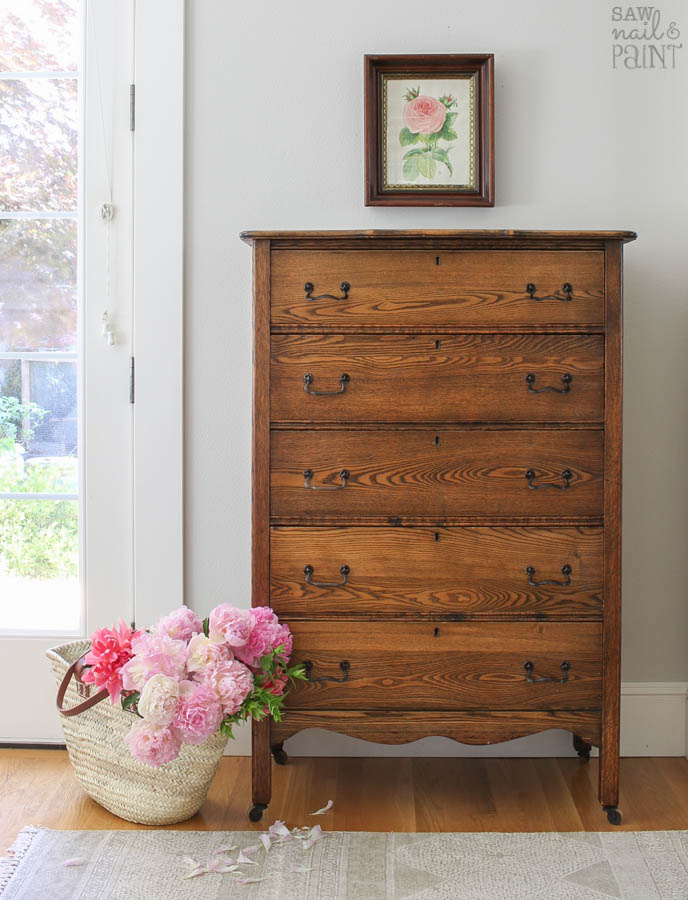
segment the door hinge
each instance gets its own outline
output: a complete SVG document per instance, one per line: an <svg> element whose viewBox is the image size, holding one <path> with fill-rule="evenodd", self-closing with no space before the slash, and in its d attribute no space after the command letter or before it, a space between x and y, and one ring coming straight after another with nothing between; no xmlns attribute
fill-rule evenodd
<svg viewBox="0 0 688 900"><path fill-rule="evenodd" d="M135 358L132 356L130 359L129 388L129 401L132 405L135 401Z"/></svg>
<svg viewBox="0 0 688 900"><path fill-rule="evenodd" d="M130 131L135 131L135 84L131 83L129 87L130 111Z"/></svg>

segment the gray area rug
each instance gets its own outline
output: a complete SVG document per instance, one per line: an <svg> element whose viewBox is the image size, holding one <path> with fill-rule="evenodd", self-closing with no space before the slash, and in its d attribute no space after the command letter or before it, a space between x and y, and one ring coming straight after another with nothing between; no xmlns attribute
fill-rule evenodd
<svg viewBox="0 0 688 900"><path fill-rule="evenodd" d="M206 872L187 879L195 861L202 869L212 860L230 863L243 848L257 845L260 835L255 832L132 831L56 831L26 827L15 841L13 859L0 861L0 895L3 900L49 900L211 900L245 898L256 900L450 900L597 900L601 898L686 900L688 896L688 832L641 832L500 834L494 833L406 834L328 832L310 848L304 838L248 851L246 857L256 860L225 873ZM261 880L242 884L247 877ZM66 860L77 860L65 868Z"/></svg>

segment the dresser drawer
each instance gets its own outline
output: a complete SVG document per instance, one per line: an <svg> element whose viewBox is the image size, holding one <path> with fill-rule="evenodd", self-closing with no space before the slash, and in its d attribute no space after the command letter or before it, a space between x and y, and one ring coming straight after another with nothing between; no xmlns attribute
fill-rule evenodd
<svg viewBox="0 0 688 900"><path fill-rule="evenodd" d="M271 346L271 418L277 422L310 421L315 423L419 421L456 422L602 422L604 415L604 351L602 335L546 335L542 334L462 335L365 335L273 334Z"/></svg>
<svg viewBox="0 0 688 900"><path fill-rule="evenodd" d="M490 623L489 627L480 623L347 623L346 628L335 622L293 622L294 644L292 662L308 662L309 682L298 682L289 695L287 705L295 708L366 709L385 708L410 709L567 709L600 707L601 697L601 623Z"/></svg>
<svg viewBox="0 0 688 900"><path fill-rule="evenodd" d="M398 527L272 527L271 534L270 603L279 615L287 618L342 617L409 617L454 618L494 616L508 618L530 617L599 619L602 614L603 569L603 535L601 527Z"/></svg>
<svg viewBox="0 0 688 900"><path fill-rule="evenodd" d="M419 325L460 325L604 324L604 252L577 250L557 251L505 250L439 251L417 250L391 251L318 251L274 250L271 255L271 317L273 325L391 325L396 327Z"/></svg>
<svg viewBox="0 0 688 900"><path fill-rule="evenodd" d="M371 430L323 429L319 430L273 430L271 436L271 514L274 519L302 520L367 518L389 520L391 524L401 523L404 517L559 516L601 516L603 507L603 432L595 430L439 430L421 429Z"/></svg>

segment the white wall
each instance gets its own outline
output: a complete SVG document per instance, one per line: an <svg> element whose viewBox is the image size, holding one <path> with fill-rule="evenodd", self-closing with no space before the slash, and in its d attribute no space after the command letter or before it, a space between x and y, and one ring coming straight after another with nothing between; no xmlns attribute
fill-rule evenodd
<svg viewBox="0 0 688 900"><path fill-rule="evenodd" d="M230 2L223 0L187 0L186 327L186 600L203 611L220 600L249 603L249 526L251 338L251 251L237 238L241 229L366 228L613 228L638 230L639 240L626 248L624 579L623 679L635 682L688 682L688 619L686 553L688 530L688 367L686 361L688 318L688 129L686 115L688 47L678 53L676 70L612 70L611 4L600 0L443 0L329 3L318 0ZM366 209L363 204L363 53L495 52L496 204L493 209ZM678 0L662 0L662 22L675 21L688 32L688 8Z"/></svg>

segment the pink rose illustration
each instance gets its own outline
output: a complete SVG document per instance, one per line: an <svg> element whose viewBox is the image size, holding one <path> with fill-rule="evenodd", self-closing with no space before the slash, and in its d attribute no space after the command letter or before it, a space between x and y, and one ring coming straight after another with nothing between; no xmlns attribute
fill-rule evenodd
<svg viewBox="0 0 688 900"><path fill-rule="evenodd" d="M439 132L443 127L447 113L447 107L438 100L429 96L420 95L409 101L405 106L403 112L404 120L411 133L432 134Z"/></svg>

